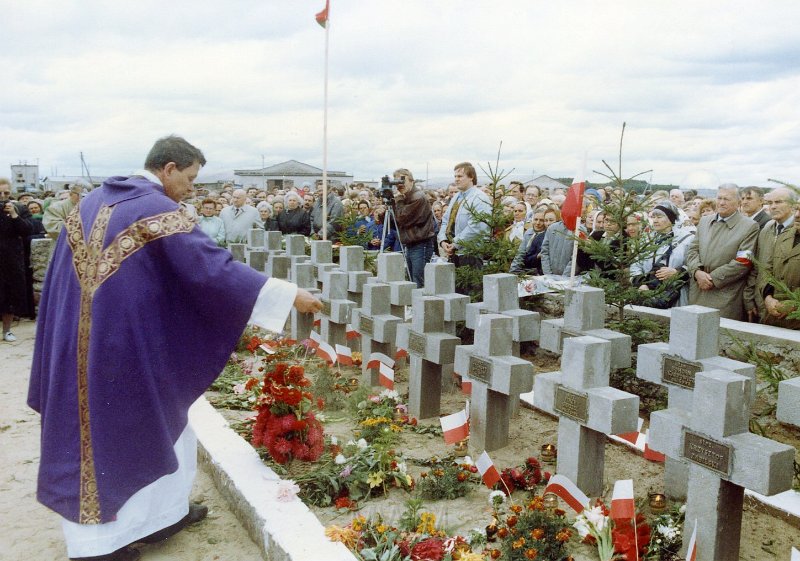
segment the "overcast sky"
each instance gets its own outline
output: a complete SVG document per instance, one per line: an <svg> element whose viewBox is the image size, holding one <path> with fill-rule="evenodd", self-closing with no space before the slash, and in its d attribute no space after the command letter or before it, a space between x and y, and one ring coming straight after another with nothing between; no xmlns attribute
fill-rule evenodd
<svg viewBox="0 0 800 561"><path fill-rule="evenodd" d="M588 151L587 179L601 181L602 159L617 167L620 126L627 121L622 176L653 169L644 179L693 187L722 182L768 185L767 178L800 181L800 2L638 1L331 0L328 144L328 169L348 172L358 179L374 179L403 165L418 177L450 177L455 162L494 163L499 143L503 142L500 167L525 180L537 175L573 176ZM81 151L94 175L126 174L139 167L156 137L180 133L206 153L208 173L273 164L292 158L322 168L323 90L325 31L313 20L325 0L132 1L0 0L0 76L0 175L9 174L8 164L38 161L42 175L79 175Z"/></svg>

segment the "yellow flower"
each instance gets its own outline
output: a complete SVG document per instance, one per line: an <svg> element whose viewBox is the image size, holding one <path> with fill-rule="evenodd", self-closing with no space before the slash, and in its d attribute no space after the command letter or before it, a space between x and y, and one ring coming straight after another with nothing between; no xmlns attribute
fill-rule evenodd
<svg viewBox="0 0 800 561"><path fill-rule="evenodd" d="M420 521L415 531L419 533L430 534L428 535L434 534L435 530L436 517L435 514L428 512L422 512L420 515Z"/></svg>
<svg viewBox="0 0 800 561"><path fill-rule="evenodd" d="M359 515L359 516L353 519L351 523L352 529L357 532L362 530L365 526L367 521L363 515Z"/></svg>
<svg viewBox="0 0 800 561"><path fill-rule="evenodd" d="M357 542L358 536L357 531L352 528L344 528L333 525L325 529L325 534L331 541L343 543L347 548L353 548Z"/></svg>
<svg viewBox="0 0 800 561"><path fill-rule="evenodd" d="M383 534L387 529L387 526L383 525L384 524L380 524L376 526L376 530L379 534Z"/></svg>
<svg viewBox="0 0 800 561"><path fill-rule="evenodd" d="M462 552L459 561L485 561L484 555L474 552Z"/></svg>
<svg viewBox="0 0 800 561"><path fill-rule="evenodd" d="M411 486L413 482L412 477L408 474L406 474L405 477L407 486Z"/></svg>
<svg viewBox="0 0 800 561"><path fill-rule="evenodd" d="M383 483L385 476L381 470L377 472L371 473L368 476L367 481L371 488L377 487Z"/></svg>

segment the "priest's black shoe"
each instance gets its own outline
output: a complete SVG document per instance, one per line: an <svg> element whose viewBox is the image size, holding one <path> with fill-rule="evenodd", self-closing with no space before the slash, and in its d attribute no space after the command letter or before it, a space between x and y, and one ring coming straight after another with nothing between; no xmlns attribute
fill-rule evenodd
<svg viewBox="0 0 800 561"><path fill-rule="evenodd" d="M71 561L136 561L140 559L140 551L129 546L125 546L109 554L97 556L74 558L70 558Z"/></svg>
<svg viewBox="0 0 800 561"><path fill-rule="evenodd" d="M188 514L182 519L176 523L134 542L139 543L152 544L160 542L174 535L186 527L202 520L208 515L208 507L197 503L190 503Z"/></svg>

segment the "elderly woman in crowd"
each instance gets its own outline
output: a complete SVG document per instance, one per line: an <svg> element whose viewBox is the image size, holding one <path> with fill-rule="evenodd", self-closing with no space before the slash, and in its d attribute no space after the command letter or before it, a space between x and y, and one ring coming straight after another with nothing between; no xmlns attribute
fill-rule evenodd
<svg viewBox="0 0 800 561"><path fill-rule="evenodd" d="M267 201L261 201L256 207L259 213L260 218L265 230L270 231L279 231L278 221L273 216L273 207Z"/></svg>
<svg viewBox="0 0 800 561"><path fill-rule="evenodd" d="M506 229L505 234L507 239L519 245L523 238L527 230L531 228L532 224L530 222L526 222L527 208L524 202L521 202L517 201L512 204L512 211L513 221Z"/></svg>
<svg viewBox="0 0 800 561"><path fill-rule="evenodd" d="M686 305L688 301L688 274L684 265L686 252L695 235L695 228L690 224L683 226L678 222L679 210L671 201L663 200L650 213L653 231L651 234L654 242L657 246L650 255L638 262L631 265L630 272L632 283L639 286L640 291L650 291L663 287L662 291L655 296L646 299L644 304L651 307L664 308Z"/></svg>
<svg viewBox="0 0 800 561"><path fill-rule="evenodd" d="M284 234L301 234L305 236L310 235L310 216L304 207L304 200L297 192L289 191L284 198L286 209L276 217L280 231Z"/></svg>

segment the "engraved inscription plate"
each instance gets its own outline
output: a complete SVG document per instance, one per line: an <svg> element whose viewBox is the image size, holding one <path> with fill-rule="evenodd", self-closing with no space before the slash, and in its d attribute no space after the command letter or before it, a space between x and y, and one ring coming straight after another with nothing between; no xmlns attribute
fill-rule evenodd
<svg viewBox="0 0 800 561"><path fill-rule="evenodd" d="M491 312L486 308L480 307L479 310L479 314L488 314Z"/></svg>
<svg viewBox="0 0 800 561"><path fill-rule="evenodd" d="M576 337L581 336L581 334L561 329L560 337L560 341L559 348L563 353L564 344L564 340L571 337Z"/></svg>
<svg viewBox="0 0 800 561"><path fill-rule="evenodd" d="M588 398L587 394L575 391L559 384L556 388L554 409L558 414L566 416L581 423L586 423L588 419Z"/></svg>
<svg viewBox="0 0 800 561"><path fill-rule="evenodd" d="M684 428L684 437L683 456L692 462L707 468L726 477L730 475L732 447L724 443L719 442Z"/></svg>
<svg viewBox="0 0 800 561"><path fill-rule="evenodd" d="M331 302L328 300L321 300L322 304L322 314L327 316L330 317L331 313Z"/></svg>
<svg viewBox="0 0 800 561"><path fill-rule="evenodd" d="M425 338L423 335L410 331L409 334L409 352L413 352L417 354L424 355L425 353L426 343Z"/></svg>
<svg viewBox="0 0 800 561"><path fill-rule="evenodd" d="M474 356L469 356L469 367L468 376L473 379L481 381L491 386L492 371L492 367L490 362L481 358Z"/></svg>
<svg viewBox="0 0 800 561"><path fill-rule="evenodd" d="M371 337L373 334L373 317L361 315L360 320L360 331L362 335L367 335Z"/></svg>
<svg viewBox="0 0 800 561"><path fill-rule="evenodd" d="M679 386L688 389L693 390L695 385L695 374L703 370L702 365L693 362L687 361L677 356L665 355L662 360L663 382Z"/></svg>

